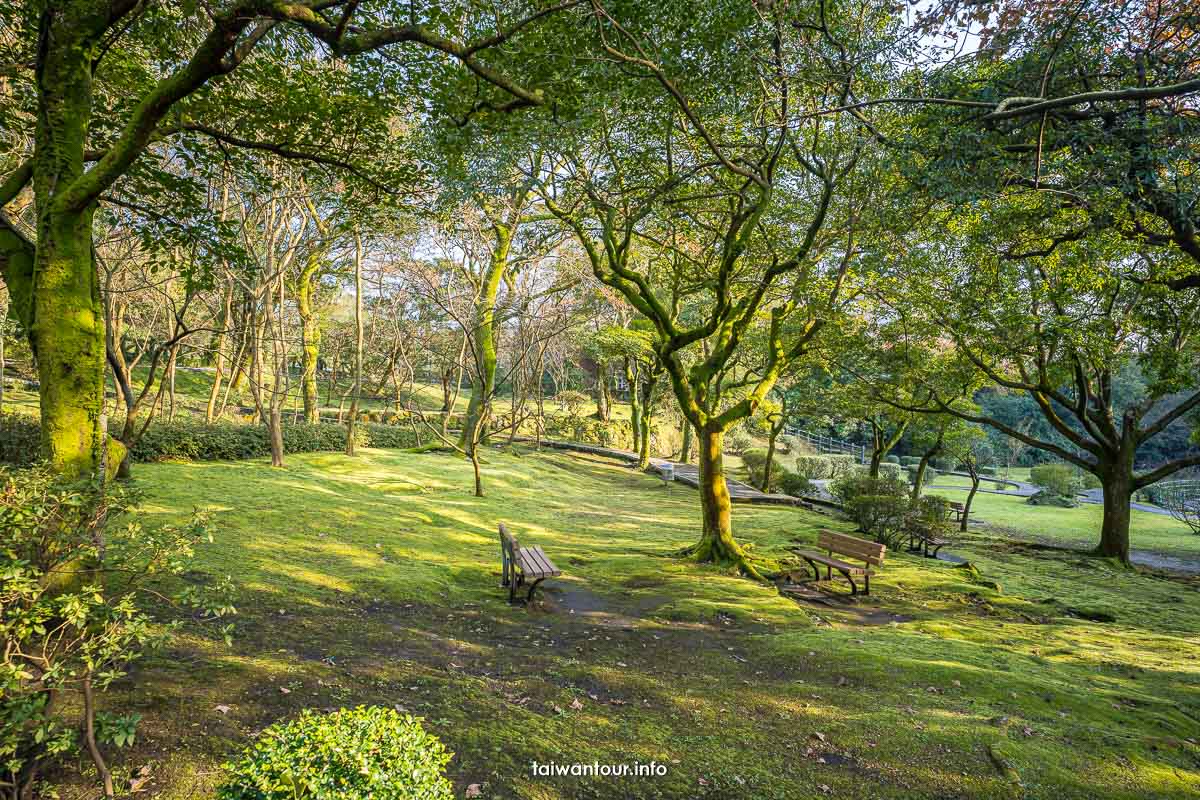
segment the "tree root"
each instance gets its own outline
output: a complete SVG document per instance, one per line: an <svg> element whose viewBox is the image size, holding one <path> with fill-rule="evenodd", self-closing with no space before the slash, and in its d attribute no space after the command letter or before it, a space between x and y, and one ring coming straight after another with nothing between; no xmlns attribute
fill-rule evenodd
<svg viewBox="0 0 1200 800"><path fill-rule="evenodd" d="M670 553L672 557L691 560L700 563L710 563L722 568L736 568L739 574L765 584L771 582L744 552L732 557L723 558L716 557L711 543L701 542Z"/></svg>

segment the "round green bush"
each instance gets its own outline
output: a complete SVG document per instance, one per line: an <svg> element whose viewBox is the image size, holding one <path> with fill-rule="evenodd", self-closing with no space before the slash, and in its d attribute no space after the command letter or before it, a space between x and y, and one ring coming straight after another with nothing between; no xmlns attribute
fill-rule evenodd
<svg viewBox="0 0 1200 800"><path fill-rule="evenodd" d="M813 496L816 492L816 488L807 476L788 470L784 470L779 480L779 489L785 494L795 497Z"/></svg>
<svg viewBox="0 0 1200 800"><path fill-rule="evenodd" d="M421 800L453 800L453 789L443 772L451 756L437 738L423 730L418 719L385 707L359 707L352 710L344 709L325 715L306 710L295 719L269 726L236 762L224 765L227 775L216 796L221 800Z"/></svg>
<svg viewBox="0 0 1200 800"><path fill-rule="evenodd" d="M895 455L886 455L882 460L883 463L896 464L900 464L901 462L900 457Z"/></svg>

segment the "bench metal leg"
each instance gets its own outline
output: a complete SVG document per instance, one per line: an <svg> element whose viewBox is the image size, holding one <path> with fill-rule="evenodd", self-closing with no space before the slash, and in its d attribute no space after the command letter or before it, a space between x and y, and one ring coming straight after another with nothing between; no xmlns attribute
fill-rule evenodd
<svg viewBox="0 0 1200 800"><path fill-rule="evenodd" d="M814 580L820 581L819 567L813 560L806 558L805 559L808 565L813 571L814 576Z"/></svg>
<svg viewBox="0 0 1200 800"><path fill-rule="evenodd" d="M927 547L926 557L936 559L939 551L945 545L939 544L933 550L931 555L929 552Z"/></svg>
<svg viewBox="0 0 1200 800"><path fill-rule="evenodd" d="M532 599L534 593L537 588L544 579L543 578L533 581L526 596L525 603L529 603Z"/></svg>
<svg viewBox="0 0 1200 800"><path fill-rule="evenodd" d="M869 578L869 574L864 574L864 583L865 589L864 594L869 596L870 594Z"/></svg>
<svg viewBox="0 0 1200 800"><path fill-rule="evenodd" d="M858 594L858 588L856 583L851 575L847 572L842 572L843 576L847 579L850 584L851 588L851 596L854 596Z"/></svg>

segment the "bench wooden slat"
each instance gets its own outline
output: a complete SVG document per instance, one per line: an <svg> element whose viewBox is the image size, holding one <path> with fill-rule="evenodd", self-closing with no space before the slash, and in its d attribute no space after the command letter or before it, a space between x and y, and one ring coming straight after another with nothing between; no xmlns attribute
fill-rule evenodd
<svg viewBox="0 0 1200 800"><path fill-rule="evenodd" d="M823 565L832 567L843 572L848 572L852 574L868 574L869 570L863 567L857 566L823 554L815 553L811 551L795 550L797 554Z"/></svg>
<svg viewBox="0 0 1200 800"><path fill-rule="evenodd" d="M527 577L533 578L558 576L562 573L552 563L539 546L521 548L519 558L523 562L521 566Z"/></svg>

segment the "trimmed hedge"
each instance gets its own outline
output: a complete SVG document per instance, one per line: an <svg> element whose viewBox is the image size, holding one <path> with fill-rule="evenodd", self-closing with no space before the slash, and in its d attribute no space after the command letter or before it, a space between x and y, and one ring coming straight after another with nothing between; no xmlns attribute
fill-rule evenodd
<svg viewBox="0 0 1200 800"><path fill-rule="evenodd" d="M270 446L267 428L260 424L219 421L209 425L197 419L171 422L154 421L131 451L131 458L136 464L168 460L236 460L269 456ZM32 463L39 455L40 434L38 422L34 417L11 414L0 415L0 462L23 464ZM323 423L314 424L283 424L285 453L322 452L337 452L345 449L346 428L343 424ZM417 445L415 434L409 428L371 423L361 423L356 426L356 445L362 447L405 448ZM121 421L110 421L110 430L119 429Z"/></svg>

